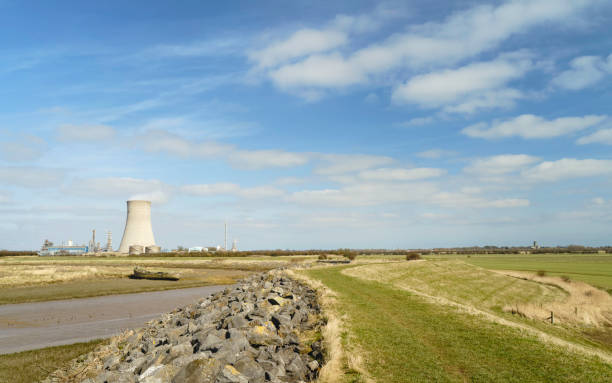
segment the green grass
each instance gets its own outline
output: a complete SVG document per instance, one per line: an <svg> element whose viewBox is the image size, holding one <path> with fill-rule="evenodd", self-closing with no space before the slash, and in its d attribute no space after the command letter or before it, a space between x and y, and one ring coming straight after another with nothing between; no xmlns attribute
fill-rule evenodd
<svg viewBox="0 0 612 383"><path fill-rule="evenodd" d="M42 380L55 370L81 355L90 352L104 340L96 340L85 343L78 343L70 345L52 347L35 350L21 352L12 354L0 355L0 383L30 383Z"/></svg>
<svg viewBox="0 0 612 383"><path fill-rule="evenodd" d="M457 256L453 257L454 259L459 258L475 265L489 269L502 270L510 270L536 272L543 269L547 274L557 276L566 275L573 279L588 283L606 290L612 293L612 255L595 255L591 254L585 255L552 254L550 255L487 255L471 256L470 258Z"/></svg>
<svg viewBox="0 0 612 383"><path fill-rule="evenodd" d="M341 273L342 268L335 267L309 270L308 274L326 285L338 294L338 310L348 318L348 339L356 342L360 349L364 350L365 366L369 373L379 382L460 382L464 381L483 382L603 382L612 381L612 367L596 358L570 353L565 350L545 344L512 328L483 320L478 317L460 313L447 306L434 305L417 296L389 285L350 277Z"/></svg>

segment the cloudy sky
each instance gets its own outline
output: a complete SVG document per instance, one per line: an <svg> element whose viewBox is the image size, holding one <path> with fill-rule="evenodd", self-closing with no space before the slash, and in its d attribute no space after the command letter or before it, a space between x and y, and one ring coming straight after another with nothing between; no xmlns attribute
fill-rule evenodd
<svg viewBox="0 0 612 383"><path fill-rule="evenodd" d="M612 4L606 0L412 1L243 1L221 2L181 1L28 2L0 0L0 249L37 249L43 240L87 242L91 229L111 230L117 247L123 230L126 199L152 199L153 227L158 243L164 247L222 244L224 220L241 249L282 248L406 248L479 245L525 245L536 239L543 245L612 245Z"/></svg>

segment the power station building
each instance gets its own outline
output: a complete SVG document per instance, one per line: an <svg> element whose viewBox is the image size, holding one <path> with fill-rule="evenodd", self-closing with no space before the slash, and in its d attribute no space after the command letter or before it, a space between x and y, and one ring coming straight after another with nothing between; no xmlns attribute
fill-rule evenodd
<svg viewBox="0 0 612 383"><path fill-rule="evenodd" d="M118 252L123 253L135 254L150 253L156 253L160 252L160 247L156 246L151 223L151 201L139 200L129 200L127 203L127 215L125 228Z"/></svg>

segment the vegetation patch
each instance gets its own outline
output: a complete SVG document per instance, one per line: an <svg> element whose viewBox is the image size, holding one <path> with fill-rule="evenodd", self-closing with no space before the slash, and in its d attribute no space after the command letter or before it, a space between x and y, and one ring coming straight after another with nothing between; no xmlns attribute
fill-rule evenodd
<svg viewBox="0 0 612 383"><path fill-rule="evenodd" d="M52 347L4 355L0 355L0 382L21 383L30 383L39 381L45 378L53 371L60 367L67 365L72 360L91 351L97 346L106 342L102 340L93 340L93 341L69 345Z"/></svg>
<svg viewBox="0 0 612 383"><path fill-rule="evenodd" d="M387 283L353 277L342 273L343 268L338 267L313 269L306 272L309 276L318 280L337 294L337 307L339 314L346 318L347 338L361 349L365 368L374 380L381 382L431 381L479 381L496 382L519 381L523 382L544 381L605 382L612 380L612 367L598 358L568 351L564 348L543 343L538 339L517 329L484 320L480 317L459 312L452 307L433 304L418 296ZM369 266L361 266L361 272Z"/></svg>

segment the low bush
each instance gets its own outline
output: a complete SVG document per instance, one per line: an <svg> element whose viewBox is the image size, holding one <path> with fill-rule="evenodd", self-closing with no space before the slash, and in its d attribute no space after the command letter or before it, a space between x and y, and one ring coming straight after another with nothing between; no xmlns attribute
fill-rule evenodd
<svg viewBox="0 0 612 383"><path fill-rule="evenodd" d="M319 260L327 260L328 258L329 257L325 254L320 254L318 257Z"/></svg>
<svg viewBox="0 0 612 383"><path fill-rule="evenodd" d="M421 255L418 253L414 253L410 254L407 254L406 256L406 260L409 261L413 260L417 260L421 259Z"/></svg>
<svg viewBox="0 0 612 383"><path fill-rule="evenodd" d="M547 274L545 270L538 270L536 274L538 275L536 276L543 277L547 275Z"/></svg>
<svg viewBox="0 0 612 383"><path fill-rule="evenodd" d="M561 278L564 282L569 283L571 282L571 278L568 276L565 275L561 276Z"/></svg>
<svg viewBox="0 0 612 383"><path fill-rule="evenodd" d="M344 254L344 257L352 261L356 259L357 256L358 255L352 252L348 252Z"/></svg>

